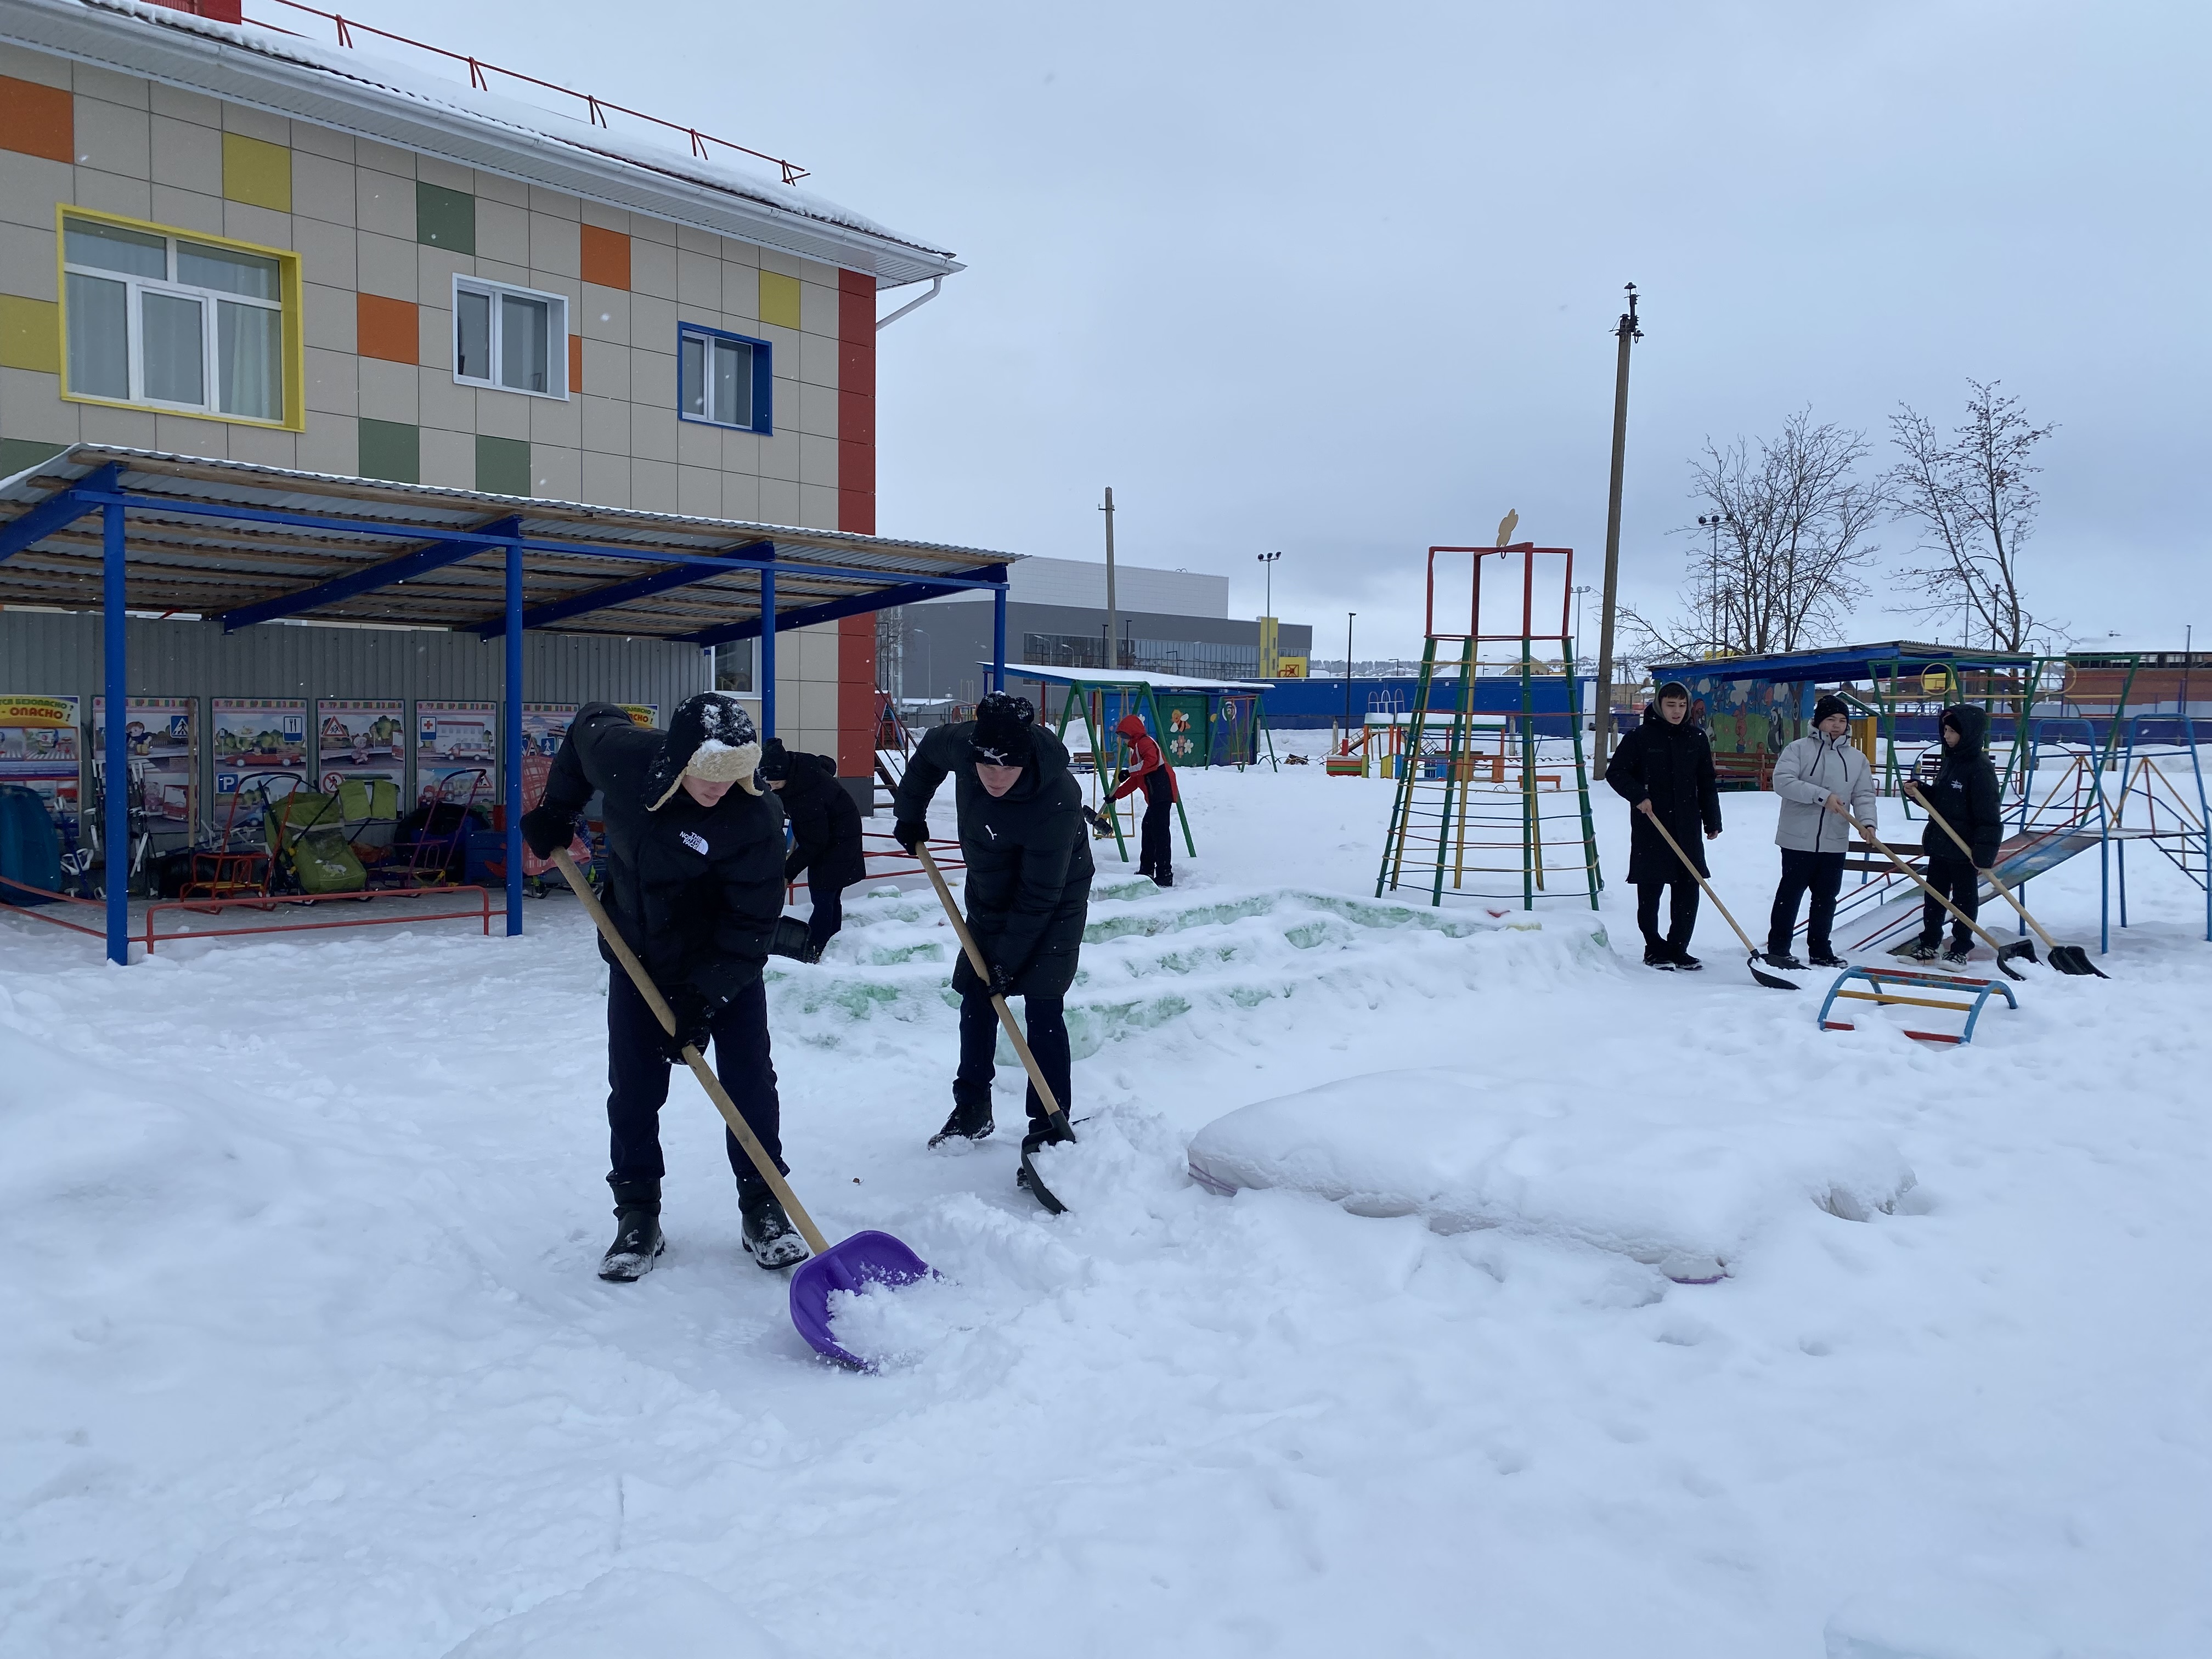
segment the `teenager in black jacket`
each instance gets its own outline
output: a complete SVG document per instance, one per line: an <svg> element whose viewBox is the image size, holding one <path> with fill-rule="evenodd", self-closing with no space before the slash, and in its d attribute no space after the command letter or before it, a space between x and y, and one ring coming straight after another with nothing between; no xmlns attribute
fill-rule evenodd
<svg viewBox="0 0 2212 1659"><path fill-rule="evenodd" d="M976 978L963 952L952 977L961 998L961 1047L952 1112L932 1144L956 1135L980 1140L994 1133L991 1093L997 1025L992 994L1024 998L1028 1046L1064 1111L1070 1110L1071 1056L1063 1000L1074 979L1095 866L1083 817L1081 790L1069 772L1066 751L1057 738L1036 727L1029 701L994 691L978 703L975 720L933 729L911 757L896 794L894 836L908 850L927 840L927 808L945 775L954 775L969 927L990 969L988 981ZM1028 1094L1027 1152L1048 1143L1045 1109L1032 1085Z"/></svg>
<svg viewBox="0 0 2212 1659"><path fill-rule="evenodd" d="M1927 855L1926 880L1966 918L1978 917L1980 872L1994 866L2003 836L2002 796L1994 766L1986 750L1988 712L1977 705L1960 705L1944 710L1940 724L1944 749L1935 784L1924 792L1926 801L1972 848L1971 859L1960 854L1957 844L1932 819L1923 831L1923 849ZM1924 899L1923 932L1911 955L1917 960L1933 960L1941 948L1943 925L1948 913L1934 896ZM1952 941L1944 958L1954 963L1966 961L1975 939L1966 923L1952 918Z"/></svg>
<svg viewBox="0 0 2212 1659"><path fill-rule="evenodd" d="M769 738L763 747L759 775L777 795L790 823L793 844L783 867L786 884L807 872L811 903L804 961L818 962L830 939L841 930L843 889L866 879L864 835L858 805L836 777L836 763L830 757L786 750L780 739Z"/></svg>
<svg viewBox="0 0 2212 1659"><path fill-rule="evenodd" d="M1606 767L1605 780L1633 809L1628 879L1638 890L1638 922L1645 941L1644 963L1656 969L1697 970L1703 963L1687 952L1698 911L1699 890L1695 878L1652 825L1662 823L1701 874L1709 875L1701 841L1718 837L1722 826L1716 775L1709 739L1688 718L1690 701L1687 687L1672 680L1662 687L1638 728L1626 735ZM1657 919L1661 894L1672 886L1668 933L1659 934Z"/></svg>
<svg viewBox="0 0 2212 1659"><path fill-rule="evenodd" d="M740 1114L781 1169L780 1113L761 972L782 905L784 835L781 809L754 779L760 751L750 718L727 696L702 692L679 706L666 732L638 726L616 705L591 703L580 709L552 765L541 805L522 818L523 838L539 858L568 844L585 803L599 792L606 839L604 904L617 933L637 954L677 1017L678 1033L670 1038L620 965L611 965L608 989L610 1175L619 1230L599 1268L602 1279L626 1282L647 1272L664 1247L659 1220L664 1162L657 1129L671 1067L685 1043L712 1054L717 1072ZM725 1136L739 1194L744 1248L763 1268L784 1267L805 1258L807 1249L732 1134Z"/></svg>

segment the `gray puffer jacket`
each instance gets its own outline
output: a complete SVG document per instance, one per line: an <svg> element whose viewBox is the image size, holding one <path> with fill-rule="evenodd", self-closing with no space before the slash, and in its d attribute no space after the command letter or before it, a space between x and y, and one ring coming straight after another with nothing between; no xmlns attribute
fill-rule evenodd
<svg viewBox="0 0 2212 1659"><path fill-rule="evenodd" d="M1772 775L1772 790L1780 799L1776 842L1785 849L1840 854L1847 850L1852 830L1843 817L1825 810L1831 793L1842 798L1859 821L1871 830L1876 827L1876 793L1871 768L1863 753L1845 737L1832 739L1814 732L1790 744L1777 760Z"/></svg>

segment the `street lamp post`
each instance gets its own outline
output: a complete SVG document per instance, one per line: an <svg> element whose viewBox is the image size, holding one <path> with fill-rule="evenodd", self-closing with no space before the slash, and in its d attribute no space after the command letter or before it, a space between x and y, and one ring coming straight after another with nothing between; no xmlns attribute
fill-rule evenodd
<svg viewBox="0 0 2212 1659"><path fill-rule="evenodd" d="M1356 612L1347 611L1346 644L1344 668L1346 682L1345 702L1345 743L1349 743L1352 708L1352 625Z"/></svg>
<svg viewBox="0 0 2212 1659"><path fill-rule="evenodd" d="M1710 642L1708 650L1717 651L1721 647L1719 622L1720 589L1717 553L1717 533L1724 520L1722 514L1699 514L1696 523L1710 532L1709 580L1711 586L1711 616L1709 626Z"/></svg>
<svg viewBox="0 0 2212 1659"><path fill-rule="evenodd" d="M1261 678L1271 679L1276 677L1279 668L1278 630L1272 605L1272 576L1273 565L1283 556L1280 550L1255 556L1262 565L1266 580L1266 596L1259 627L1259 673Z"/></svg>

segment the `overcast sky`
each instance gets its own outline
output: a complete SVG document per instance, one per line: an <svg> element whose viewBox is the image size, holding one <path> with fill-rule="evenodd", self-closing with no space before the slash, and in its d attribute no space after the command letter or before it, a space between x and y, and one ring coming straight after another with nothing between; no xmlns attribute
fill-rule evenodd
<svg viewBox="0 0 2212 1659"><path fill-rule="evenodd" d="M880 335L879 527L885 532L1057 556L1099 556L1099 488L1115 486L1121 558L1230 574L1233 615L1260 611L1257 552L1280 548L1275 609L1335 641L1357 609L1358 655L1419 649L1420 550L1432 542L1488 542L1509 506L1526 538L1575 546L1595 582L1603 542L1616 313L1625 281L1640 285L1647 338L1635 354L1622 562L1623 599L1665 610L1683 574L1689 458L1705 439L1771 434L1792 409L1885 436L1899 399L1954 425L1971 376L1996 380L2057 431L2043 447L2043 520L2028 554L2030 599L2088 642L2180 646L2185 623L2212 635L2206 519L2210 6L2193 3L1522 4L825 4L745 8L701 0L626 6L379 0L371 19L718 131L810 167L809 187L963 258L942 296ZM1927 636L1876 603L1858 618L1861 638ZM1891 526L1875 573L1910 550L1910 530Z"/></svg>

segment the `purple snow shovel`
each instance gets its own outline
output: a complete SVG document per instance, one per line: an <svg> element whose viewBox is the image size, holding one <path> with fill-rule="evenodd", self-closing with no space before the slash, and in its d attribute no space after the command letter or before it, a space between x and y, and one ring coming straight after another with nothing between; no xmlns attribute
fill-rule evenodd
<svg viewBox="0 0 2212 1659"><path fill-rule="evenodd" d="M933 1269L901 1241L879 1231L860 1231L832 1248L819 1231L697 1049L687 1043L683 1058L813 1254L796 1269L789 1288L789 1310L797 1331L818 1353L848 1365L866 1370L868 1363L840 1346L834 1337L829 1304L833 1291L856 1291L871 1285L897 1286L934 1276ZM552 857L606 943L666 1032L675 1032L674 1013L630 947L622 938L564 848Z"/></svg>

